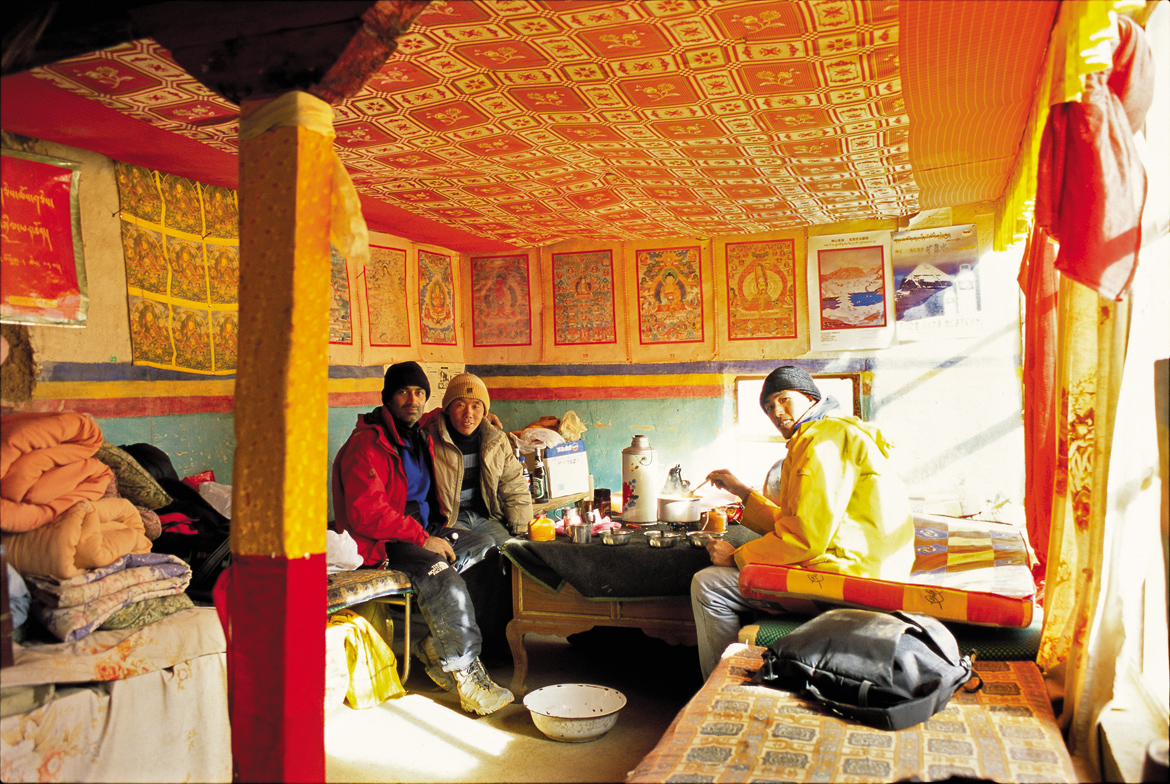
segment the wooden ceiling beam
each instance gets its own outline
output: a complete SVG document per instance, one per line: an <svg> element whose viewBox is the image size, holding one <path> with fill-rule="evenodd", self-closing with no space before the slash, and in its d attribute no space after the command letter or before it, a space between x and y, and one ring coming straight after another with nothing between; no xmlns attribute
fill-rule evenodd
<svg viewBox="0 0 1170 784"><path fill-rule="evenodd" d="M331 2L248 1L238 2L190 2L120 2L90 4L18 3L5 12L7 23L4 38L4 74L15 73L142 38L152 38L169 51L179 65L204 86L233 103L272 98L293 90L305 90L333 104L355 93L397 47L396 41L430 0L343 0Z"/></svg>

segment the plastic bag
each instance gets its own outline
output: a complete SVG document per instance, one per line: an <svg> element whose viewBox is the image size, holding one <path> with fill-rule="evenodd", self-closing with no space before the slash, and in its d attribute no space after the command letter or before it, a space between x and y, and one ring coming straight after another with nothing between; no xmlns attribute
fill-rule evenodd
<svg viewBox="0 0 1170 784"><path fill-rule="evenodd" d="M363 560L358 551L357 544L348 532L336 532L327 530L327 573L334 573L354 570L362 565Z"/></svg>
<svg viewBox="0 0 1170 784"><path fill-rule="evenodd" d="M536 448L546 448L564 443L566 439L556 431L541 427L530 427L517 434L513 434L516 445L523 454L534 452Z"/></svg>
<svg viewBox="0 0 1170 784"><path fill-rule="evenodd" d="M210 481L204 481L198 487L198 492L214 509L227 518L231 519L232 497L232 486Z"/></svg>
<svg viewBox="0 0 1170 784"><path fill-rule="evenodd" d="M580 440L587 428L574 411L571 410L566 412L560 421L558 432L567 441L571 441Z"/></svg>

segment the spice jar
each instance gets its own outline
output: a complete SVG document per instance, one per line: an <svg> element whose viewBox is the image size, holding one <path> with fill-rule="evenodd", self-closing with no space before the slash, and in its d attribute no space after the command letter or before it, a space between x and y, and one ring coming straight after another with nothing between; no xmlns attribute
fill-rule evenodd
<svg viewBox="0 0 1170 784"><path fill-rule="evenodd" d="M527 538L531 541L553 541L555 538L555 526L552 520L543 514L541 514L531 521L528 530Z"/></svg>

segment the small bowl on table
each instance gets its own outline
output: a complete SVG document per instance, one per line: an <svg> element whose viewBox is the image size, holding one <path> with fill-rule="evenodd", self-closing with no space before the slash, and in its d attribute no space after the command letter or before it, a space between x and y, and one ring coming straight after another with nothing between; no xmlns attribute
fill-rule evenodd
<svg viewBox="0 0 1170 784"><path fill-rule="evenodd" d="M629 542L633 533L631 529L612 529L601 532L599 535L603 544L613 546L627 545Z"/></svg>
<svg viewBox="0 0 1170 784"><path fill-rule="evenodd" d="M692 531L687 534L687 538L691 546L698 548L705 548L709 540L721 540L725 538L726 532L707 531L702 530L698 531Z"/></svg>
<svg viewBox="0 0 1170 784"><path fill-rule="evenodd" d="M664 548L673 547L678 541L682 539L682 533L673 531L650 530L644 532L649 546L657 548Z"/></svg>

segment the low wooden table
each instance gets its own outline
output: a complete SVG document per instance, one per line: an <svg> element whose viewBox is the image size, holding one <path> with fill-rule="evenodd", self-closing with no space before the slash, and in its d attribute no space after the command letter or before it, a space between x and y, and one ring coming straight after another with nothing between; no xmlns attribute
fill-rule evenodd
<svg viewBox="0 0 1170 784"><path fill-rule="evenodd" d="M553 542L508 541L504 546L504 554L512 563L513 618L505 630L515 664L512 692L522 694L528 665L523 639L527 632L566 636L601 626L636 628L667 643L694 645L697 641L689 594L692 574L711 564L705 549L694 548L685 542L668 549L650 548L637 533L633 541L621 547L607 547L595 539L591 544L573 544L561 535ZM737 546L755 535L740 526L731 527L727 539Z"/></svg>
<svg viewBox="0 0 1170 784"><path fill-rule="evenodd" d="M559 592L553 592L514 566L512 570L513 618L506 627L506 634L514 661L514 673L510 688L518 697L523 695L528 664L523 638L528 632L564 636L588 630L596 626L632 627L673 644L695 645L697 641L689 596L674 596L656 599L592 600L583 596L569 584L564 585Z"/></svg>

